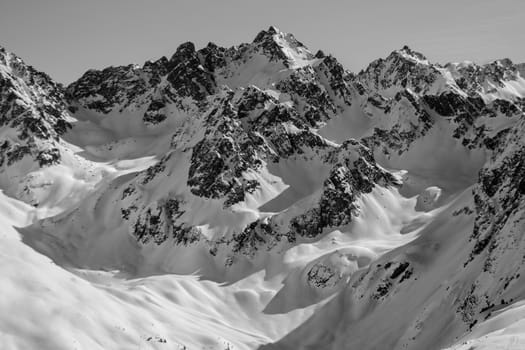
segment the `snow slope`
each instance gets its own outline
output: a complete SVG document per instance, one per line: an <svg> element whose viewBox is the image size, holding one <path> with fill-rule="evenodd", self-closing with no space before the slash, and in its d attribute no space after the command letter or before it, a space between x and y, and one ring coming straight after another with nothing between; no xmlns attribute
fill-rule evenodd
<svg viewBox="0 0 525 350"><path fill-rule="evenodd" d="M0 194L1 207L2 243L0 248L2 293L0 329L3 349L167 349L200 348L223 349L229 346L241 349L249 349L280 337L313 312L312 308L303 309L283 315L266 315L261 312L266 302L272 297L278 285L255 275L239 283L227 286L211 282L202 281L196 276L167 275L138 278L116 271L92 270L69 268L54 262L30 247L39 243L31 241L34 237L17 228L30 224L32 208Z"/></svg>

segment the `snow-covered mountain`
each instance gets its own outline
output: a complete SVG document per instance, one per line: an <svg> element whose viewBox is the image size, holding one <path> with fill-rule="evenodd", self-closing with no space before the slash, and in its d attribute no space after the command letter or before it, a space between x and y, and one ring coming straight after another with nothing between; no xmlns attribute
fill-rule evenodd
<svg viewBox="0 0 525 350"><path fill-rule="evenodd" d="M519 350L525 345L524 311L525 287L523 223L525 183L525 81L522 67L505 58L482 66L471 62L436 64L406 46L374 62L357 74L349 72L333 56L309 50L292 35L271 27L247 43L225 49L212 43L198 50L192 42L180 45L172 57L131 65L89 71L66 88L1 48L0 54L0 176L3 235L0 278L6 289L1 309L0 329L6 348L93 349L151 348L156 349L452 349L491 348L496 344Z"/></svg>

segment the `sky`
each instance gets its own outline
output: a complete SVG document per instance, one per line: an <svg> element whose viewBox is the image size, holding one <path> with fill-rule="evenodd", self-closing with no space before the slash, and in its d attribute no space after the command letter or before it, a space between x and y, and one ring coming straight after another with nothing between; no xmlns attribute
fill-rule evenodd
<svg viewBox="0 0 525 350"><path fill-rule="evenodd" d="M252 41L258 32L273 25L285 32L290 32L314 52L320 49L335 56L347 68L355 72L364 68L372 61L406 45L424 54L430 61L442 63L467 60L483 63L506 56L515 62L525 62L525 0L395 0L280 0L186 0L0 0L0 45L19 56L39 70L44 71L59 82L67 84L77 79L87 70L93 68L99 69L113 65L139 64L165 56L170 57L181 42L193 41L199 49L211 41L226 47Z"/></svg>

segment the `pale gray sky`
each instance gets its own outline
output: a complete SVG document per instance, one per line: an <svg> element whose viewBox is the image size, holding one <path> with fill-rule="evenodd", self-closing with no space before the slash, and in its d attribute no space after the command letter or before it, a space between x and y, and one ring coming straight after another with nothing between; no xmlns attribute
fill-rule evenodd
<svg viewBox="0 0 525 350"><path fill-rule="evenodd" d="M88 69L132 63L142 64L145 60L171 55L180 43L192 40L199 48L212 41L223 47L251 41L259 31L273 24L283 31L292 33L313 51L319 49L333 54L348 68L357 72L375 58L383 57L406 44L427 56L431 61L443 63L468 59L479 63L507 56L516 62L525 62L525 0L434 0L315 0L258 0L0 0L0 45L22 57L26 62L47 73L60 82L68 83L76 79Z"/></svg>

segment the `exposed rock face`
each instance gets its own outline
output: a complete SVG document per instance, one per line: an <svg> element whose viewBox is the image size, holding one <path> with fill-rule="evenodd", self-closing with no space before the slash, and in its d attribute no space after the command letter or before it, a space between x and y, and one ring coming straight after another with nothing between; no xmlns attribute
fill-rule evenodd
<svg viewBox="0 0 525 350"><path fill-rule="evenodd" d="M242 253L249 256L254 256L258 250L264 247L271 250L283 237L288 242L295 242L299 239L314 239L320 236L325 229L333 229L349 224L359 213L359 208L357 200L361 194L370 193L377 184L385 187L398 185L397 180L388 172L377 165L369 149L355 140L350 140L338 147L332 148L323 156L324 160L331 168L327 177L323 182L318 199L313 207L296 216L286 219L281 215L267 217L251 223L239 234L234 235L233 239L234 243L233 251Z"/></svg>
<svg viewBox="0 0 525 350"><path fill-rule="evenodd" d="M443 85L451 82L451 88L455 88L453 81L450 80L440 66L431 64L423 55L410 49L407 45L400 50L394 51L386 59L379 59L373 62L363 71L359 73L357 79L366 87L390 98L400 91L407 89L417 94L434 94L439 92Z"/></svg>
<svg viewBox="0 0 525 350"><path fill-rule="evenodd" d="M261 31L255 38L253 42L258 49L272 61L282 61L287 68L294 63L294 54L302 56L306 59L310 60L314 58L314 57L303 44L296 39L292 34L280 32L277 28L272 26L266 31ZM285 46L291 49L293 53L289 53L287 50L282 50Z"/></svg>
<svg viewBox="0 0 525 350"><path fill-rule="evenodd" d="M460 77L456 78L457 84L465 91L470 94L481 93L489 94L497 92L498 88L504 88L506 82L518 80L519 67L515 65L508 59L501 59L482 66L472 63L457 66L449 65L450 68L454 67L457 71L454 73L459 73Z"/></svg>
<svg viewBox="0 0 525 350"><path fill-rule="evenodd" d="M212 74L204 69L200 58L193 43L185 43L179 47L168 63L169 67L173 67L166 77L166 79L170 84L178 96L183 98L188 97L192 98L196 101L201 101L208 95L214 92L215 88L215 83Z"/></svg>
<svg viewBox="0 0 525 350"><path fill-rule="evenodd" d="M56 164L61 160L61 154L58 145L60 137L71 127L70 123L71 119L67 107L62 86L52 81L46 74L39 72L27 65L18 57L0 48L0 126L2 133L0 140L0 171L5 171L7 167L11 167L26 157L30 157L36 168Z"/></svg>
<svg viewBox="0 0 525 350"><path fill-rule="evenodd" d="M525 146L523 136L524 121L521 117L519 124L509 131L506 137L498 145L490 160L480 172L479 177L479 183L474 193L475 206L477 214L472 239L475 243L471 259L483 252L486 272L495 272L506 256L513 251L507 251L506 242L512 241L515 245L515 249L520 250L519 246L523 243L523 236L520 224L521 220L521 211L524 205L522 197L525 192L525 184L523 175L525 170L524 157Z"/></svg>
<svg viewBox="0 0 525 350"><path fill-rule="evenodd" d="M68 88L68 94L70 98L79 102L87 108L104 113L110 112L117 105L121 108L129 105L135 95L146 92L148 86L145 80L140 78L136 73L137 67L133 65L129 65L124 67L110 67L101 71L93 70L88 71L77 81ZM124 80L126 84L121 83Z"/></svg>
<svg viewBox="0 0 525 350"><path fill-rule="evenodd" d="M394 97L383 110L386 119L393 120L384 126L378 125L374 130L372 135L364 138L366 144L375 149L380 149L383 154L397 153L401 154L409 149L413 142L426 135L433 125L434 121L431 117L425 104L421 103L420 99L409 90L405 90L397 93Z"/></svg>
<svg viewBox="0 0 525 350"><path fill-rule="evenodd" d="M378 166L375 162L370 150L355 140L349 140L343 144L335 151L328 155L328 160L334 165L323 185L323 189L318 206L297 217L293 218L290 224L292 234L310 238L320 235L325 228L334 228L350 223L353 217L358 215L357 197L361 194L371 192L376 184L386 187L396 184L395 178L388 172Z"/></svg>

